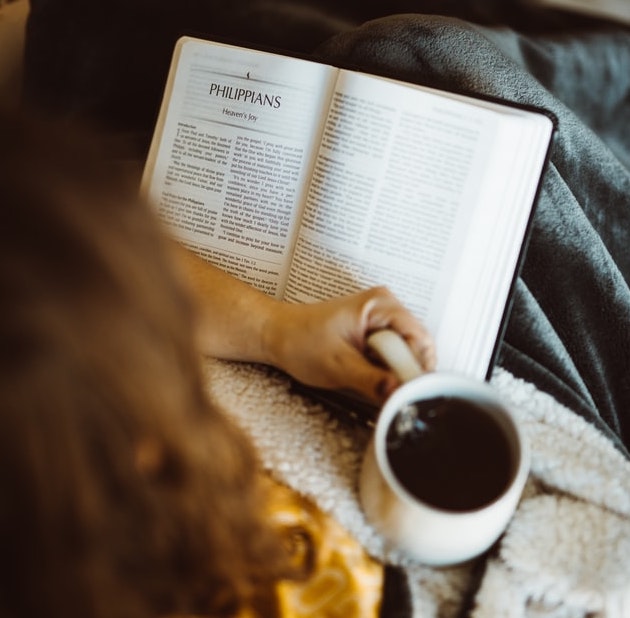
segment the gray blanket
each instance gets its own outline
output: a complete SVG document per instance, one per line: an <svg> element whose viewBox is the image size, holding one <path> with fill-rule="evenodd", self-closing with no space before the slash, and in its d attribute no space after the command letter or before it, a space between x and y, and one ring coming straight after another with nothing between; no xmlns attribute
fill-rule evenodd
<svg viewBox="0 0 630 618"><path fill-rule="evenodd" d="M532 382L593 423L627 454L630 443L630 168L630 31L604 27L588 32L522 36L506 28L478 26L452 18L407 14L377 20L332 38L318 49L318 55L327 62L350 64L368 70L434 86L484 94L550 109L559 119L558 131L541 193L525 263L516 287L513 309L498 362L509 371Z"/></svg>

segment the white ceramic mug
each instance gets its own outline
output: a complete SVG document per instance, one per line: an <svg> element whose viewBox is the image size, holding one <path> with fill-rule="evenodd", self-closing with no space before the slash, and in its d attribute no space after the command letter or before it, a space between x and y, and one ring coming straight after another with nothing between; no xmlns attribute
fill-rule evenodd
<svg viewBox="0 0 630 618"><path fill-rule="evenodd" d="M420 562L430 565L443 566L464 562L479 555L492 546L507 526L516 508L529 472L530 453L525 438L513 415L488 383L447 373L437 372L423 374L405 342L394 331L384 330L371 336L369 344L394 371L404 383L388 399L380 412L375 430L364 458L360 480L360 500L367 518L386 540ZM434 506L406 489L392 468L386 445L387 433L398 414L410 404L432 399L437 397L455 397L465 399L483 407L501 430L509 450L509 471L507 483L499 493L486 503L471 509L457 510Z"/></svg>

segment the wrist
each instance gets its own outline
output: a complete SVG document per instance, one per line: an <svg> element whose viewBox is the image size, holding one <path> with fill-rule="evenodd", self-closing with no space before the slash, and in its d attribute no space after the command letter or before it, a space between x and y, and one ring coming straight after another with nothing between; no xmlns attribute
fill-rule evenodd
<svg viewBox="0 0 630 618"><path fill-rule="evenodd" d="M284 370L285 369L286 345L288 337L290 320L288 309L288 304L274 299L270 299L266 305L261 327L259 348L260 352L260 361Z"/></svg>

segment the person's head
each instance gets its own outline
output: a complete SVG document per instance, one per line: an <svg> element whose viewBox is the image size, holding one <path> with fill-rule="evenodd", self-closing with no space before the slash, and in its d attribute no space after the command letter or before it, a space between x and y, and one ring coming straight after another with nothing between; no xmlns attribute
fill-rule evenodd
<svg viewBox="0 0 630 618"><path fill-rule="evenodd" d="M179 282L169 256L169 246L151 212L117 181L115 166L96 156L91 145L34 122L0 118L0 615L57 618L141 618L170 613L226 613L258 586L267 585L285 566L276 534L264 524L253 449L239 430L207 402L193 335L194 309Z"/></svg>

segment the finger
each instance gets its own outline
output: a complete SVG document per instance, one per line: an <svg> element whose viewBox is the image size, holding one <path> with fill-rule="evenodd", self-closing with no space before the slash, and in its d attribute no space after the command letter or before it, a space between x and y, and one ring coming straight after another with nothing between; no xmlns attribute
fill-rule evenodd
<svg viewBox="0 0 630 618"><path fill-rule="evenodd" d="M363 307L363 312L366 329L365 335L374 330L389 328L399 333L405 340L425 371L431 371L435 369L436 363L436 352L433 338L424 324L415 318L396 298L387 288L375 288L368 291L367 298Z"/></svg>
<svg viewBox="0 0 630 618"><path fill-rule="evenodd" d="M394 321L391 327L399 332L406 341L415 357L416 357L425 371L434 371L437 358L434 340L428 331L424 326L410 330L405 330L404 326L400 326Z"/></svg>
<svg viewBox="0 0 630 618"><path fill-rule="evenodd" d="M356 348L349 347L344 357L341 365L334 370L339 382L338 387L350 389L362 394L372 400L381 403L399 386L400 382L390 369L370 363Z"/></svg>

